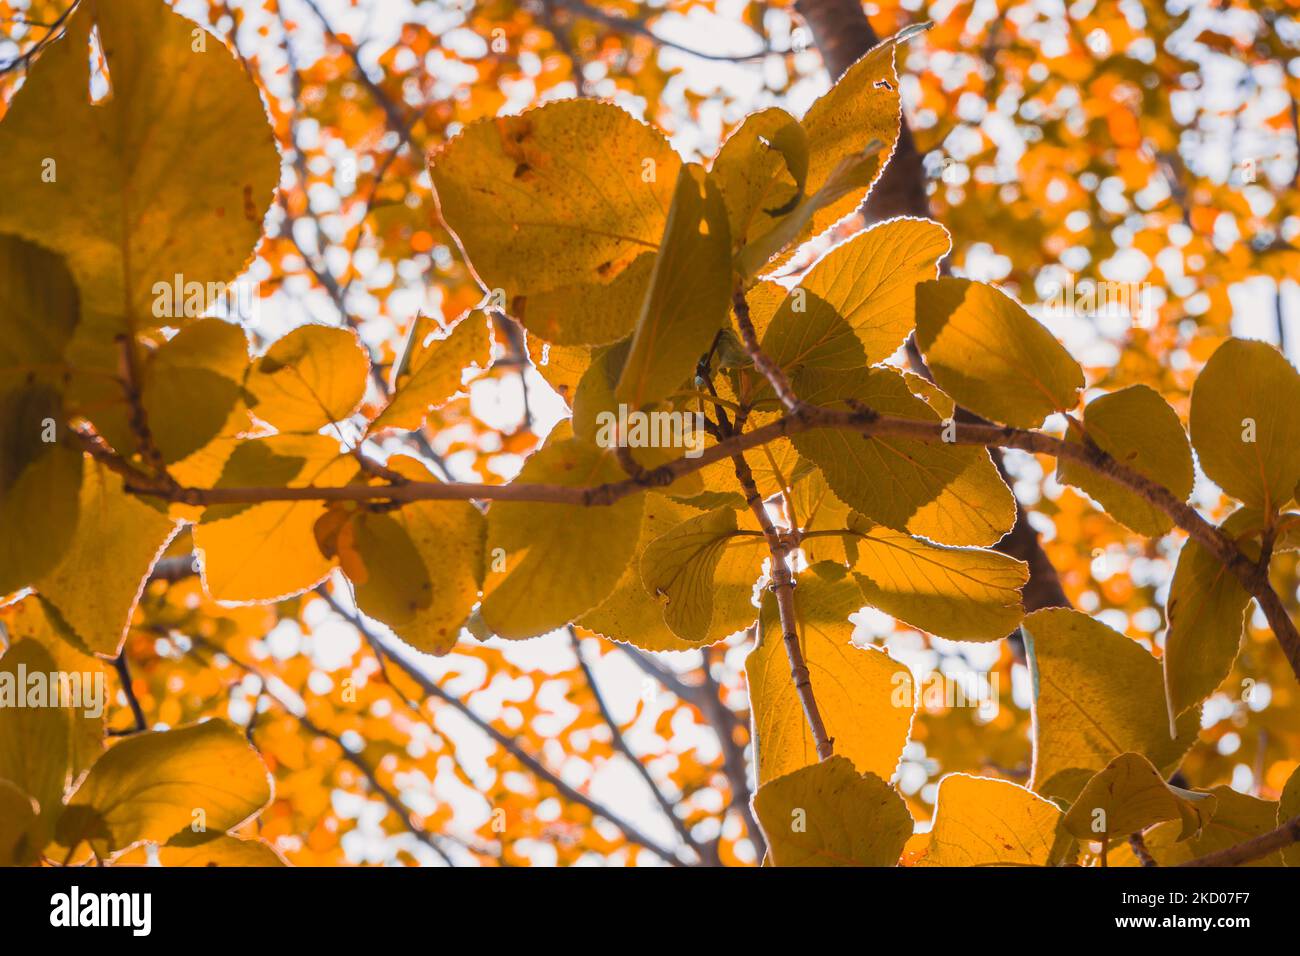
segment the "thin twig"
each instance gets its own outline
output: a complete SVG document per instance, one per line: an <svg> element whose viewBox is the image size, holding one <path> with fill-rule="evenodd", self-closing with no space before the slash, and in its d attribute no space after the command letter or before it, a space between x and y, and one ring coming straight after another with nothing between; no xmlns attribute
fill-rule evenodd
<svg viewBox="0 0 1300 956"><path fill-rule="evenodd" d="M573 653L591 691L601 717L611 730L613 747L631 763L651 792L660 808L684 842L703 861L707 861L711 865L718 865L716 853L711 855L694 837L685 823L676 813L674 803L665 795L644 764L630 748L617 722L610 711L592 671L585 659L581 649L581 642L571 625L568 630Z"/></svg>
<svg viewBox="0 0 1300 956"><path fill-rule="evenodd" d="M357 614L349 612L330 594L326 599L331 608L364 635L369 642L419 686L425 694L451 706L522 764L533 774L553 787L565 798L581 805L594 814L607 820L622 832L628 840L675 866L686 865L673 852L661 846L607 808L568 784L550 770L516 741L479 715L463 701L448 692L404 657L404 653L391 646Z"/></svg>

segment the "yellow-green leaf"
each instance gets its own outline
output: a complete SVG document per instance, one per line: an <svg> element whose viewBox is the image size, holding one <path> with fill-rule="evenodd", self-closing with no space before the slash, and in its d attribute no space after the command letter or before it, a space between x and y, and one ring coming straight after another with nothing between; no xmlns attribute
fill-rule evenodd
<svg viewBox="0 0 1300 956"><path fill-rule="evenodd" d="M732 291L727 213L717 186L698 165L689 164L681 168L662 239L622 373L615 391L617 398L635 410L672 393L687 379L725 321Z"/></svg>
<svg viewBox="0 0 1300 956"><path fill-rule="evenodd" d="M661 239L681 161L660 133L613 104L579 99L553 102L521 114L480 120L471 124L431 159L430 169L441 218L457 238L484 289L502 289L512 312L532 334L565 345L607 343L630 333L649 281L650 266Z"/></svg>
<svg viewBox="0 0 1300 956"><path fill-rule="evenodd" d="M237 729L224 720L216 719L162 732L147 732L124 739L112 747L96 762L69 802L69 811L60 824L59 841L66 845L83 838L112 852L142 841L164 842L183 830L203 825L208 832L226 832L258 813L271 799L270 777L260 756Z"/></svg>
<svg viewBox="0 0 1300 956"><path fill-rule="evenodd" d="M1241 646L1245 611L1251 599L1234 574L1195 540L1188 539L1180 552L1166 603L1166 613L1169 624L1165 639L1163 667L1171 724L1174 717L1208 697L1228 676ZM1259 517L1257 512L1242 508L1222 523L1224 532L1235 538Z"/></svg>
<svg viewBox="0 0 1300 956"><path fill-rule="evenodd" d="M799 575L796 596L797 633L812 687L828 736L834 740L836 754L850 760L856 771L889 780L893 775L908 737L914 711L913 681L909 670L881 649L852 644L853 624L847 617L861 608L861 595L841 568L819 565ZM761 638L746 660L745 667L749 689L760 786L818 761L815 743L795 687L773 594L764 594Z"/></svg>
<svg viewBox="0 0 1300 956"><path fill-rule="evenodd" d="M646 495L637 493L606 506L500 501L489 508L484 596L481 612L487 627L502 637L519 639L537 636L571 622L610 596L629 564L639 535ZM527 460L516 481L587 487L626 478L611 454L567 436L567 429L555 432L551 441Z"/></svg>
<svg viewBox="0 0 1300 956"><path fill-rule="evenodd" d="M1199 725L1199 707L1179 716L1176 736L1172 738L1166 713L1159 661L1137 643L1079 611L1051 607L1027 615L1022 625L1034 685L1033 718L1034 753L1030 787L1038 793L1072 800L1094 774L1119 755L1130 752L1142 754L1165 775L1172 772L1195 740Z"/></svg>
<svg viewBox="0 0 1300 956"><path fill-rule="evenodd" d="M482 574L485 520L481 512L469 501L415 501L387 513L360 511L351 519L354 544L366 573L366 580L354 582L357 605L365 613L389 625L402 640L424 653L447 654L457 641L461 626L476 602ZM414 459L399 456L389 460L388 468L416 482L434 480L425 467Z"/></svg>
<svg viewBox="0 0 1300 956"><path fill-rule="evenodd" d="M938 262L949 250L951 245L946 229L928 220L898 219L878 224L830 250L816 262L782 304L762 341L764 351L781 366L790 369L800 366L850 368L881 362L895 352L915 326L916 285L938 275Z"/></svg>
<svg viewBox="0 0 1300 956"><path fill-rule="evenodd" d="M875 774L858 775L851 761L838 755L763 784L753 798L754 809L768 844L771 861L776 866L835 866L880 867L896 865L914 825L901 795Z"/></svg>
<svg viewBox="0 0 1300 956"><path fill-rule="evenodd" d="M53 605L84 648L109 657L118 654L135 608L152 567L178 527L160 504L125 492L122 477L86 457L81 491L80 512L76 533L63 559L54 569L34 582L35 589Z"/></svg>
<svg viewBox="0 0 1300 956"><path fill-rule="evenodd" d="M984 448L882 436L867 437L842 429L822 429L801 433L792 440L799 452L820 467L835 496L862 514L890 528L951 545L987 546L998 542L1015 523L1015 501ZM851 370L809 369L793 378L796 395L813 404L844 407L849 399L883 414L938 423L939 415L922 400L913 396L897 371L884 367Z"/></svg>
<svg viewBox="0 0 1300 956"><path fill-rule="evenodd" d="M1269 514L1280 510L1294 494L1300 475L1300 418L1295 411L1300 405L1300 374L1274 347L1263 342L1229 339L1215 351L1198 377L1192 392L1190 432L1202 468L1226 493Z"/></svg>
<svg viewBox="0 0 1300 956"><path fill-rule="evenodd" d="M939 546L861 519L849 523L853 530L846 542L855 576L866 602L903 622L951 640L992 641L1008 636L1021 622L1024 612L1020 592L1029 577L1026 563L991 550Z"/></svg>
<svg viewBox="0 0 1300 956"><path fill-rule="evenodd" d="M613 640L631 644L649 651L676 651L697 648L699 644L684 640L673 633L666 622L661 601L646 590L642 582L639 563L633 560L624 571L612 593L596 607L576 621L579 625ZM651 541L686 521L696 513L692 508L657 494L647 496L636 553L643 554Z"/></svg>
<svg viewBox="0 0 1300 956"><path fill-rule="evenodd" d="M1085 407L1082 429L1088 440L1122 464L1164 487L1180 500L1185 500L1192 490L1194 471L1188 440L1176 413L1158 393L1144 385L1136 385L1096 398ZM1059 458L1057 480L1081 488L1116 519L1138 533L1154 537L1167 533L1172 528L1172 518L1127 487L1083 464L1067 458ZM1067 441L1078 442L1082 440L1076 427L1067 433Z"/></svg>
<svg viewBox="0 0 1300 956"><path fill-rule="evenodd" d="M999 423L1025 428L1038 427L1049 413L1071 409L1084 382L1082 370L1061 344L1018 303L994 287L964 279L944 278L917 285L917 342L938 385L965 408Z"/></svg>
<svg viewBox="0 0 1300 956"><path fill-rule="evenodd" d="M1115 758L1089 781L1064 817L1065 828L1079 840L1115 842L1163 821L1176 821L1181 825L1178 840L1185 840L1199 833L1214 814L1218 801L1210 794L1193 792L1168 784L1146 757L1135 753L1126 753Z"/></svg>
<svg viewBox="0 0 1300 956"><path fill-rule="evenodd" d="M686 521L656 538L645 548L640 560L640 573L645 589L661 601L664 620L675 635L694 644L718 641L754 622L758 613L752 602L753 587L759 576L768 547L755 519L748 513L723 506Z"/></svg>
<svg viewBox="0 0 1300 956"><path fill-rule="evenodd" d="M293 330L273 344L264 355L253 363L245 384L253 414L284 432L314 433L324 426L347 417L357 408L364 394L370 365L368 356L353 330L315 325L306 325Z"/></svg>

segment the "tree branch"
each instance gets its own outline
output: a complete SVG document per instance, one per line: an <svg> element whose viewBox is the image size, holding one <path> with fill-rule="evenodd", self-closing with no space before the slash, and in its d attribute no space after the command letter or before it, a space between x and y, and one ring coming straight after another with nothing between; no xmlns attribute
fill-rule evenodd
<svg viewBox="0 0 1300 956"><path fill-rule="evenodd" d="M532 773L556 789L565 798L582 806L613 824L632 843L642 847L673 866L685 865L673 852L661 846L599 803L569 785L510 737L480 716L464 702L449 693L422 672L366 624L359 615L348 611L331 595L325 595L325 600L334 611L354 626L381 655L393 663L427 695L451 706L516 759Z"/></svg>
<svg viewBox="0 0 1300 956"><path fill-rule="evenodd" d="M701 860L715 866L719 864L715 853L711 854L694 837L685 823L675 812L674 803L667 798L644 764L628 745L621 729L610 711L593 673L583 655L580 641L573 627L569 626L568 631L574 655L591 691L601 717L611 730L613 747L631 763L654 797L656 802L683 841Z"/></svg>
<svg viewBox="0 0 1300 956"><path fill-rule="evenodd" d="M1240 865L1267 856L1277 851L1300 841L1300 816L1296 816L1274 830L1220 851L1179 865L1183 867L1228 867Z"/></svg>
<svg viewBox="0 0 1300 956"><path fill-rule="evenodd" d="M157 483L128 483L128 491L198 506L276 501L331 501L504 500L603 507L632 494L663 487L684 476L757 447L777 439L817 429L836 428L852 430L868 437L893 436L928 442L1014 449L1076 461L1128 487L1167 515L1233 573L1259 603L1296 674L1300 679L1300 635L1264 570L1242 552L1234 542L1182 500L1152 480L1122 464L1090 442L1070 442L1038 431L985 424L932 422L881 415L867 408L846 411L804 404L799 416L787 416L748 432L727 436L695 458L681 457L630 479L589 487L519 483L492 485L474 483L409 482L405 484L285 487L170 488Z"/></svg>

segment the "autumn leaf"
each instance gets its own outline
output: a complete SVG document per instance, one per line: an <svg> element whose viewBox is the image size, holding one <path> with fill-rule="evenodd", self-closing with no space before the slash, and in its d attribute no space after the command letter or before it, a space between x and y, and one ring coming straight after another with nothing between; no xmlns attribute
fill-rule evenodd
<svg viewBox="0 0 1300 956"><path fill-rule="evenodd" d="M767 839L774 866L895 866L912 829L912 819L901 796L875 774L858 774L850 760L838 755L777 778L760 787L754 798L754 808Z"/></svg>

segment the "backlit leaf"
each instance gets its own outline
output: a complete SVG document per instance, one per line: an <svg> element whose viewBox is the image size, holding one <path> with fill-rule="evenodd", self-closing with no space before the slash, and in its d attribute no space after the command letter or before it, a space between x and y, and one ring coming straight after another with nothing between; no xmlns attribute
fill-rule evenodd
<svg viewBox="0 0 1300 956"><path fill-rule="evenodd" d="M1300 418L1293 411L1300 406L1300 374L1274 347L1263 342L1229 339L1215 351L1198 377L1192 393L1190 432L1201 466L1207 475L1229 494L1248 505L1270 513L1280 510L1293 495L1300 476Z"/></svg>
<svg viewBox="0 0 1300 956"><path fill-rule="evenodd" d="M615 395L633 409L671 394L690 375L726 319L732 291L727 215L720 191L701 168L690 163L681 169L647 293L639 315L623 371Z"/></svg>
<svg viewBox="0 0 1300 956"><path fill-rule="evenodd" d="M470 125L432 157L430 168L440 215L458 239L484 289L503 289L511 311L531 332L547 340L566 345L606 343L630 333L649 281L650 264L661 239L681 161L661 134L613 104L583 99L553 102L518 115L484 119ZM574 316L572 306L581 300L583 309Z"/></svg>
<svg viewBox="0 0 1300 956"><path fill-rule="evenodd" d="M954 773L940 779L935 802L934 820L928 846L918 864L925 866L1055 866L1065 862L1071 855L1071 842L1062 827L1062 814L1056 806L1028 789L1007 781Z"/></svg>
<svg viewBox="0 0 1300 956"><path fill-rule="evenodd" d="M1194 476L1192 458L1186 434L1176 414L1158 393L1144 385L1135 385L1094 399L1085 408L1082 428L1088 439L1117 461L1169 490L1177 498L1184 501L1191 492ZM1057 480L1080 488L1099 503L1114 517L1138 533L1154 537L1167 533L1172 528L1172 518L1133 491L1087 466L1067 458L1058 459ZM1066 440L1080 441L1078 430L1071 427Z"/></svg>
<svg viewBox="0 0 1300 956"><path fill-rule="evenodd" d="M80 516L75 536L62 560L53 570L33 583L40 594L58 609L62 620L69 626L85 649L110 657L118 654L133 612L154 563L178 528L158 503L124 492L122 477L86 457L81 492Z"/></svg>
<svg viewBox="0 0 1300 956"><path fill-rule="evenodd" d="M214 720L166 731L147 732L122 740L107 751L94 765L69 802L69 809L86 808L65 815L58 838L66 845L82 837L113 852L141 841L164 842L196 822L196 811L202 811L202 823L210 833L230 830L259 812L271 799L270 779L262 759L240 732L225 720Z"/></svg>
<svg viewBox="0 0 1300 956"><path fill-rule="evenodd" d="M767 841L772 863L777 866L858 866L880 867L896 865L912 829L912 819L901 796L875 774L859 775L849 759L837 755L761 785L752 802Z"/></svg>
<svg viewBox="0 0 1300 956"><path fill-rule="evenodd" d="M909 733L914 710L913 681L909 670L881 649L852 644L853 624L847 617L861 608L861 596L850 578L833 565L822 576L816 566L799 576L795 602L800 645L827 734L835 741L835 753L850 760L856 770L888 781L893 775ZM760 786L818 761L815 743L794 685L774 595L764 594L761 637L744 664L749 687Z"/></svg>
<svg viewBox="0 0 1300 956"><path fill-rule="evenodd" d="M1176 737L1172 737L1166 715L1159 662L1135 642L1079 611L1050 607L1028 615L1022 623L1035 691L1033 708L1034 756L1030 787L1038 793L1072 800L1090 778L1117 756L1131 752L1143 755L1164 774L1172 772L1194 741L1199 727L1199 709L1190 709L1179 717Z"/></svg>
<svg viewBox="0 0 1300 956"><path fill-rule="evenodd" d="M1048 414L1073 408L1084 382L1081 368L1059 342L1018 303L992 286L964 279L943 278L916 286L917 342L938 385L964 407L996 422L1022 428L1037 428Z"/></svg>
<svg viewBox="0 0 1300 956"><path fill-rule="evenodd" d="M370 431L386 428L419 428L429 411L446 403L461 389L462 371L473 364L482 369L488 366L490 342L486 326L480 313L468 313L442 337L434 338L437 328L425 315L414 320L406 349L393 383L393 394L387 406L371 424Z"/></svg>
<svg viewBox="0 0 1300 956"><path fill-rule="evenodd" d="M497 635L516 639L536 636L565 625L605 600L612 592L628 566L639 535L646 495L637 493L605 506L499 501L488 512L485 591L481 612L486 625ZM527 460L517 480L580 487L597 485L626 477L610 454L576 439L555 435L550 443Z"/></svg>
<svg viewBox="0 0 1300 956"><path fill-rule="evenodd" d="M284 432L315 432L326 425L347 417L358 407L365 390L370 361L355 333L347 329L308 325L297 328L273 344L262 357L254 362L245 382L253 414Z"/></svg>
<svg viewBox="0 0 1300 956"><path fill-rule="evenodd" d="M1160 822L1176 821L1182 826L1177 839L1184 840L1198 834L1214 814L1217 802L1211 794L1193 792L1167 784L1153 765L1141 754L1127 753L1117 757L1091 779L1071 806L1064 819L1065 828L1079 840L1092 841L1106 839L1112 843Z"/></svg>
<svg viewBox="0 0 1300 956"><path fill-rule="evenodd" d="M859 512L885 526L946 544L985 546L995 543L1014 525L1016 502L984 449L885 436L865 437L847 430L823 429L797 434L792 441L799 452L820 467L836 496ZM796 393L807 402L835 407L851 399L880 413L938 423L940 417L923 401L912 395L898 372L881 367L842 371L825 369L809 370L793 379Z"/></svg>

